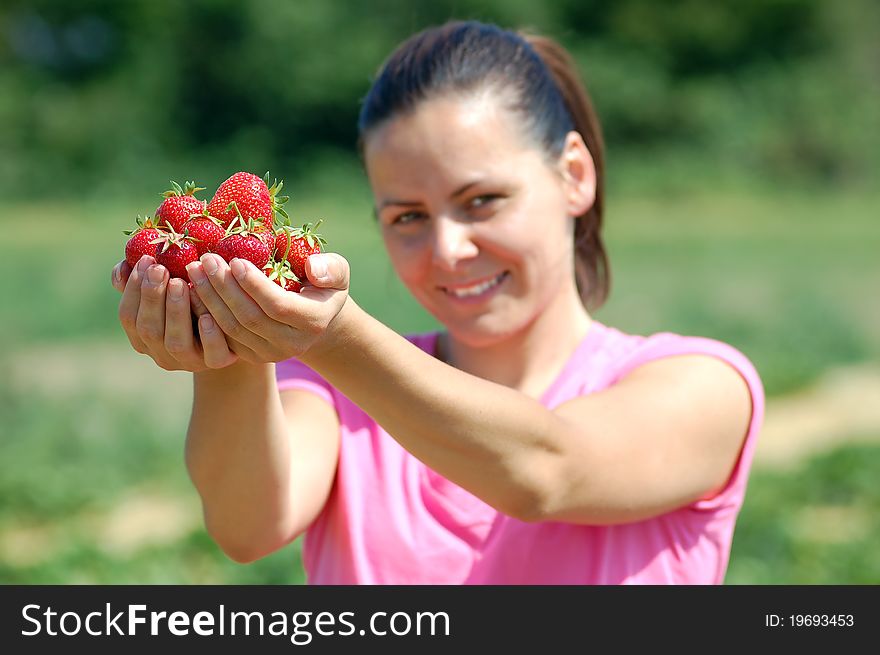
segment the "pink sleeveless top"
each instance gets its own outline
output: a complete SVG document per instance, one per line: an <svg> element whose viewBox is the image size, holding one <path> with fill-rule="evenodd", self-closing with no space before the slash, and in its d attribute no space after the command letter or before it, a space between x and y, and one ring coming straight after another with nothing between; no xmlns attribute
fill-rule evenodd
<svg viewBox="0 0 880 655"><path fill-rule="evenodd" d="M727 567L736 519L742 503L764 408L763 386L755 369L744 355L724 342L662 332L649 337L629 335L593 320L589 332L540 401L551 409L572 398L606 389L638 366L658 358L686 354L706 354L722 359L739 372L750 388L753 410L750 426L734 470L725 488L716 495L653 518L621 525L578 525L559 522L525 523L499 512L437 473L408 453L364 412L307 367L294 359L276 365L279 390L298 389L312 391L333 405L341 422L341 448L336 480L326 506L304 536L303 561L309 584L722 584ZM436 333L407 337L431 355L435 352Z"/></svg>

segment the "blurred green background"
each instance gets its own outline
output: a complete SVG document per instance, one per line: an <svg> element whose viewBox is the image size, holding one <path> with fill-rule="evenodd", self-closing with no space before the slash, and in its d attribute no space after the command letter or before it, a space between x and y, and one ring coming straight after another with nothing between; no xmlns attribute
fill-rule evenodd
<svg viewBox="0 0 880 655"><path fill-rule="evenodd" d="M727 340L751 358L764 379L769 400L766 430L735 537L727 584L880 583L880 429L877 418L880 347L880 43L880 7L874 0L671 0L578 0L306 1L7 0L0 8L0 368L0 583L302 583L299 542L247 567L227 560L205 534L195 493L186 477L182 452L191 392L187 374L166 374L132 351L116 321L117 296L108 279L136 214L152 214L169 180L195 179L210 192L237 169L284 177L294 219L325 219L325 237L353 263L353 296L367 309L400 332L434 327L394 278L371 218L371 198L354 149L358 106L384 56L412 31L452 18L473 18L537 30L559 39L575 55L603 122L608 149L607 237L613 274L612 295L595 317L628 332L673 331Z"/></svg>

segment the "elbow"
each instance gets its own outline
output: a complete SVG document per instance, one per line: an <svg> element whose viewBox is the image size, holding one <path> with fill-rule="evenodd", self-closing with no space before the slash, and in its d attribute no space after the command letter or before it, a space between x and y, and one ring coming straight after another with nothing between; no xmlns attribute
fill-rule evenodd
<svg viewBox="0 0 880 655"><path fill-rule="evenodd" d="M229 545L219 542L215 539L215 542L221 550L228 558L237 563L244 565L252 563L262 558L264 555L250 548L245 548L235 545Z"/></svg>
<svg viewBox="0 0 880 655"><path fill-rule="evenodd" d="M498 509L503 513L519 521L527 523L538 523L549 519L548 506L548 497L543 488L536 485L511 485L510 489L516 489L507 495L502 504Z"/></svg>
<svg viewBox="0 0 880 655"><path fill-rule="evenodd" d="M206 529L208 534L222 552L230 559L239 564L250 564L271 554L293 541L278 530L265 531L259 534L243 529L239 526L231 526L213 525L211 521L206 520Z"/></svg>
<svg viewBox="0 0 880 655"><path fill-rule="evenodd" d="M240 534L230 534L217 528L217 526L212 526L210 522L206 522L206 529L207 533L223 554L231 560L239 564L248 564L256 561L266 555L262 548L257 548L257 541L245 538Z"/></svg>
<svg viewBox="0 0 880 655"><path fill-rule="evenodd" d="M221 537L208 531L208 533L219 548L229 559L239 564L250 564L271 554L280 548L283 544L272 545L266 544L262 544L256 540L252 541L237 539L239 538L231 539L227 537Z"/></svg>
<svg viewBox="0 0 880 655"><path fill-rule="evenodd" d="M549 515L545 510L546 504L538 497L534 495L525 495L522 499L515 503L510 505L504 513L519 521L526 523L537 523L545 521L549 519Z"/></svg>
<svg viewBox="0 0 880 655"><path fill-rule="evenodd" d="M554 459L532 460L529 467L524 471L520 468L520 474L513 476L506 488L511 491L506 496L503 508L499 508L502 512L515 519L526 523L536 523L553 520L552 508L554 503L554 499L559 492L558 482L554 485L554 480L558 481L560 477L555 473L557 469Z"/></svg>

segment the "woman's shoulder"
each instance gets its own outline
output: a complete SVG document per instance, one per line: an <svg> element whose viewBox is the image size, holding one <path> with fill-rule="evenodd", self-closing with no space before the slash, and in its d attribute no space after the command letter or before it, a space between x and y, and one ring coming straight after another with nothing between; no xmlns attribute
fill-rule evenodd
<svg viewBox="0 0 880 655"><path fill-rule="evenodd" d="M615 328L601 326L606 348L614 355L608 358L609 364L603 387L611 386L644 365L668 358L687 355L699 355L713 358L727 364L729 368L705 365L709 362L682 361L675 364L666 361L662 371L655 369L652 374L659 384L666 384L677 375L695 380L695 371L704 376L704 388L714 387L735 388L727 382L736 379L730 375L731 368L746 384L750 398L750 415L746 419L746 434L738 435L740 450L733 472L722 490L691 505L692 509L709 510L725 507L737 507L741 501L758 434L763 421L765 406L765 392L758 372L748 357L738 348L722 339L664 331L644 335L630 334ZM730 398L735 398L736 394L731 393ZM722 375L728 376L722 381Z"/></svg>
<svg viewBox="0 0 880 655"><path fill-rule="evenodd" d="M602 379L599 388L606 388L613 385L644 365L666 358L688 355L701 355L722 361L742 378L748 387L753 413L753 427L762 421L765 402L764 387L757 369L748 356L732 344L717 338L685 334L669 331L656 332L647 335L629 334L619 329L598 324L602 343L601 354L597 359L602 370L597 372ZM720 374L721 368L704 367L703 370L712 371L711 375ZM683 361L682 366L688 365Z"/></svg>
<svg viewBox="0 0 880 655"><path fill-rule="evenodd" d="M645 334L630 333L622 329L604 324L594 319L589 332L560 377L546 395L546 400L552 405L563 402L571 397L605 390L613 386L645 365L664 360L663 372L665 376L675 375L675 366L681 366L681 375L693 374L696 369L703 375L720 376L725 369L717 366L705 366L722 361L746 382L755 412L762 415L765 398L764 388L758 371L749 358L735 346L717 338L684 334L672 331L661 331ZM669 359L687 355L695 355L713 358L716 362L685 361L673 362ZM657 376L660 381L664 376Z"/></svg>
<svg viewBox="0 0 880 655"><path fill-rule="evenodd" d="M746 377L760 383L760 378L753 364L745 354L735 346L720 339L701 335L692 335L669 331L660 331L647 334L628 333L621 329L594 321L591 331L595 330L596 349L603 355L602 359L608 369L613 369L613 377L618 380L640 366L661 358L683 355L704 355L724 360Z"/></svg>
<svg viewBox="0 0 880 655"><path fill-rule="evenodd" d="M703 355L722 360L738 371L751 385L760 385L760 377L751 360L737 347L718 338L667 331L657 332L646 335L628 334L618 329L605 327L607 346L614 354L616 377L623 377L638 367L658 359L683 355Z"/></svg>

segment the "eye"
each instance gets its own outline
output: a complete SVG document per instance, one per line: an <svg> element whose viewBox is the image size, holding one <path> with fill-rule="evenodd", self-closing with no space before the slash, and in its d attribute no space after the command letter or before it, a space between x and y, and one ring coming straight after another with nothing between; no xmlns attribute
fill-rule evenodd
<svg viewBox="0 0 880 655"><path fill-rule="evenodd" d="M484 219L493 216L501 207L501 202L505 197L504 195L492 193L494 194L484 194L473 197L464 204L464 211L476 218Z"/></svg>
<svg viewBox="0 0 880 655"><path fill-rule="evenodd" d="M501 196L497 194L484 194L473 198L468 202L468 207L476 209L484 207L501 198Z"/></svg>
<svg viewBox="0 0 880 655"><path fill-rule="evenodd" d="M415 211L410 211L397 215L391 219L390 224L397 226L405 226L410 225L426 217L423 212Z"/></svg>

